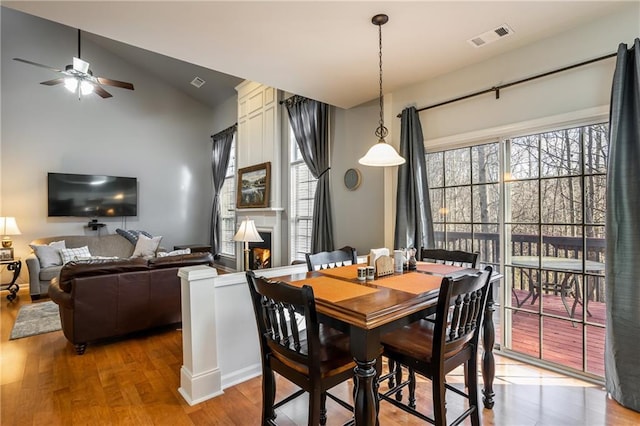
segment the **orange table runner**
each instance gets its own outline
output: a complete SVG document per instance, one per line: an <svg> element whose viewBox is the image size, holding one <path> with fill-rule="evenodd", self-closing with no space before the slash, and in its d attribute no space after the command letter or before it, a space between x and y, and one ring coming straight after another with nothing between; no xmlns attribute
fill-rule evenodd
<svg viewBox="0 0 640 426"><path fill-rule="evenodd" d="M289 284L300 287L306 284L312 287L316 298L332 302L337 302L377 292L377 289L338 279L322 276L312 278L289 282Z"/></svg>
<svg viewBox="0 0 640 426"><path fill-rule="evenodd" d="M426 262L417 262L417 271L424 272L432 274L441 275L446 275L451 273L461 271L469 268L464 267Z"/></svg>
<svg viewBox="0 0 640 426"><path fill-rule="evenodd" d="M366 267L366 264L355 264L351 265L339 267L324 269L317 271L326 276L341 278L346 279L357 279L357 267Z"/></svg>
<svg viewBox="0 0 640 426"><path fill-rule="evenodd" d="M373 284L377 286L390 288L417 295L436 290L439 290L442 280L441 276L411 272L407 273L379 278L373 281L368 281L369 284Z"/></svg>

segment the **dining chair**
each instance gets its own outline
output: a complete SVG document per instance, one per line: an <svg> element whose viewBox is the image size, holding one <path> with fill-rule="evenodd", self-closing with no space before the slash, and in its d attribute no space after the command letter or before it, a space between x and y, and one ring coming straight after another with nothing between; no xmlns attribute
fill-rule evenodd
<svg viewBox="0 0 640 426"><path fill-rule="evenodd" d="M479 426L478 378L477 357L480 336L492 269L489 265L484 271L455 277L443 277L436 309L435 322L423 319L386 334L381 337L384 355L409 368L409 378L388 391L379 394L380 398L426 421L439 426L446 426L446 390L450 390L468 399L468 408L451 423L458 424L470 415L472 426ZM415 372L432 381L433 419L416 409L415 386ZM444 376L460 365L466 365L468 372L467 393L447 383ZM400 388L408 386L409 396L407 404L391 397Z"/></svg>
<svg viewBox="0 0 640 426"><path fill-rule="evenodd" d="M324 251L312 254L308 253L305 254L308 271L311 271L325 269L342 266L345 266L357 263L357 255L355 247L345 246L337 250L331 251Z"/></svg>
<svg viewBox="0 0 640 426"><path fill-rule="evenodd" d="M331 388L353 377L355 365L349 349L349 336L318 322L313 289L309 286L296 287L283 282L272 281L256 276L252 270L246 273L255 314L261 351L263 400L262 425L273 425L276 415L274 410L306 392L309 392L308 426L326 424L326 396L353 412L352 406L327 392ZM276 385L275 372L301 388L297 392L275 403ZM303 324L289 320L298 314L304 319Z"/></svg>
<svg viewBox="0 0 640 426"><path fill-rule="evenodd" d="M475 269L478 257L478 253L469 252L457 250L435 249L423 249L421 251L420 260L427 261L432 261L436 263L440 263L473 268Z"/></svg>

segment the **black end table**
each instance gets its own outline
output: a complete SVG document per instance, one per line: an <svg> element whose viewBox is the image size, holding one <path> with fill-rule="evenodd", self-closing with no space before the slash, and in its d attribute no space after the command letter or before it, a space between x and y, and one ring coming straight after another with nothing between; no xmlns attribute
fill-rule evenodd
<svg viewBox="0 0 640 426"><path fill-rule="evenodd" d="M20 258L13 258L15 259L4 260L0 261L0 265L6 265L7 271L13 271L13 275L12 279L10 283L2 284L2 287L7 286L2 290L8 290L10 293L6 296L8 300L12 302L17 297L17 293L20 288L16 282L21 270L22 263Z"/></svg>

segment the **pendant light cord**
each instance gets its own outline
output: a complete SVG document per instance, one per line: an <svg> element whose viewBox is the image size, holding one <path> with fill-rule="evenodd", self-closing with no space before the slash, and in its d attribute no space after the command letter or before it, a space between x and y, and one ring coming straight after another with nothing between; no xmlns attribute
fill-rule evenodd
<svg viewBox="0 0 640 426"><path fill-rule="evenodd" d="M379 123L379 127L376 129L375 134L382 141L388 134L388 129L384 126L383 111L383 94L382 79L383 75L382 62L382 23L378 23L379 31L379 104L380 112Z"/></svg>

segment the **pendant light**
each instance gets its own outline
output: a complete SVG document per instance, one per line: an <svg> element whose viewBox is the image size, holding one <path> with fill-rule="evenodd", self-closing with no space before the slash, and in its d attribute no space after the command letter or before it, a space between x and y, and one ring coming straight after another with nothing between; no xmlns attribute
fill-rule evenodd
<svg viewBox="0 0 640 426"><path fill-rule="evenodd" d="M405 159L399 155L395 149L384 140L388 133L388 129L384 126L383 111L382 67L382 35L381 26L388 22L388 16L384 14L377 14L372 19L372 23L378 26L379 32L379 104L380 110L379 125L374 134L378 137L378 142L371 147L367 152L365 156L358 160L361 165L383 167L400 165L405 163Z"/></svg>

